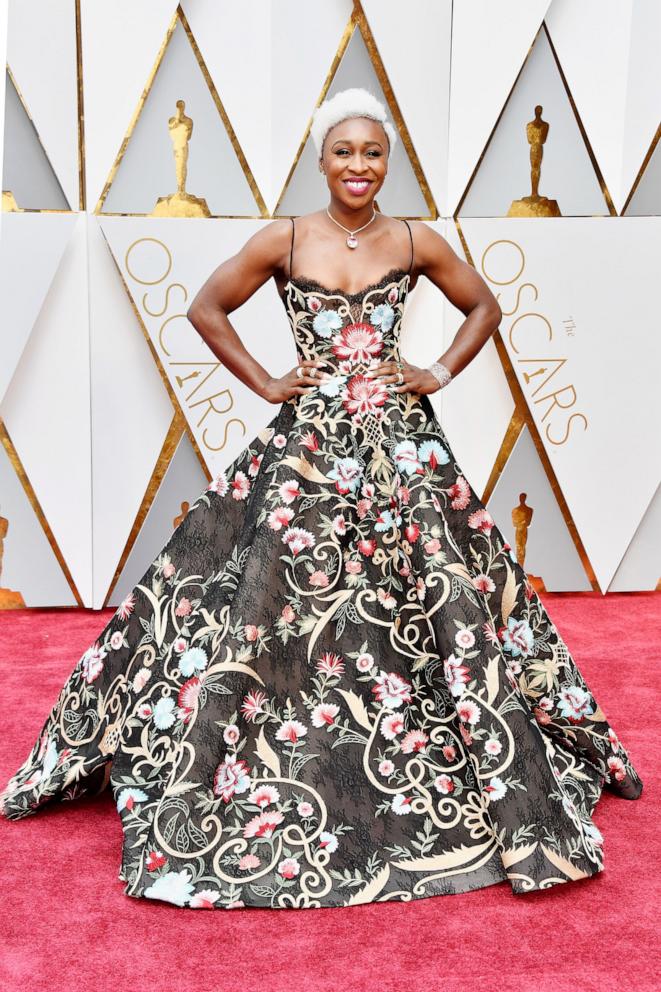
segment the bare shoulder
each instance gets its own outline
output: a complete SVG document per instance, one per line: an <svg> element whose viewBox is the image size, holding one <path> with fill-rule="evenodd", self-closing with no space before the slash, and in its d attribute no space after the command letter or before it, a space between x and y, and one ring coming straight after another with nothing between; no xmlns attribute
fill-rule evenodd
<svg viewBox="0 0 661 992"><path fill-rule="evenodd" d="M419 269L424 270L425 266L443 259L451 259L455 254L448 241L436 230L423 221L417 220L409 221L414 244L417 264Z"/></svg>

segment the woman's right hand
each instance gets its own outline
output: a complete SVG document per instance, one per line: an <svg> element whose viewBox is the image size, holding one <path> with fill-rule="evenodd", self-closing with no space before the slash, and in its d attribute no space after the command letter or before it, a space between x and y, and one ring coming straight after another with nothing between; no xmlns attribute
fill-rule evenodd
<svg viewBox="0 0 661 992"><path fill-rule="evenodd" d="M296 395L301 395L309 393L311 389L318 385L320 381L326 381L330 376L324 372L317 372L314 377L310 375L310 370L328 364L323 360L303 359L291 371L279 378L272 378L268 380L262 392L262 396L270 402L275 403L286 401ZM299 366L303 368L303 374L299 377L296 371Z"/></svg>

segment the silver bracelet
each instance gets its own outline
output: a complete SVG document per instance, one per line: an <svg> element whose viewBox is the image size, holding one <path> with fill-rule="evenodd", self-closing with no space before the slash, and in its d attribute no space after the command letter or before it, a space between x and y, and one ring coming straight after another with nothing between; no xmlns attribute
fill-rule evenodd
<svg viewBox="0 0 661 992"><path fill-rule="evenodd" d="M427 368L437 380L439 383L439 387L442 388L450 382L452 375L447 367L443 364L439 362L434 362Z"/></svg>

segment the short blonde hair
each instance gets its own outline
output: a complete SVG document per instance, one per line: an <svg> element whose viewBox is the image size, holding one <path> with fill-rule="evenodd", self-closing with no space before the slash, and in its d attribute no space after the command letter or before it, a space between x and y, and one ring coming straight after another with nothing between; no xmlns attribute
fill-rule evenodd
<svg viewBox="0 0 661 992"><path fill-rule="evenodd" d="M354 87L336 93L332 98L324 100L314 112L311 127L311 134L317 150L318 158L322 155L325 137L329 130L341 121L356 117L368 117L381 123L387 135L390 155L395 145L397 134L392 124L387 120L385 106L371 92L364 88Z"/></svg>

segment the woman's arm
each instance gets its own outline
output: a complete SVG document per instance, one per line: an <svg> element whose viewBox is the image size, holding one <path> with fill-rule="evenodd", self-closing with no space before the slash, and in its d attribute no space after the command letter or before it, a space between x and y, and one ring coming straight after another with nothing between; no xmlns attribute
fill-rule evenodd
<svg viewBox="0 0 661 992"><path fill-rule="evenodd" d="M440 288L449 301L466 315L466 319L457 332L450 346L437 361L443 364L454 377L474 358L497 328L502 316L501 308L486 283L474 268L458 257L445 239L424 222L414 221L411 226L414 243L414 256L417 270ZM395 392L434 393L440 388L438 380L429 369L406 363L401 374L405 377L401 385L396 385L400 373L396 362L386 361L365 374L368 378L391 384Z"/></svg>
<svg viewBox="0 0 661 992"><path fill-rule="evenodd" d="M227 316L249 299L252 294L279 270L284 272L290 249L291 221L283 218L266 225L249 239L237 254L227 259L214 270L193 299L187 313L188 319L217 358L241 381L259 395L273 403L281 402L296 394L306 393L319 382L319 376L312 379L307 371L301 378L296 377L295 367L283 377L274 379L247 350ZM319 361L306 360L299 363L306 369L324 364Z"/></svg>
<svg viewBox="0 0 661 992"><path fill-rule="evenodd" d="M485 281L473 267L457 256L447 241L437 232L423 222L414 222L413 231L417 268L439 288L451 303L463 312L466 317L449 347L438 360L446 366L454 377L471 362L498 327L503 314L498 302Z"/></svg>

